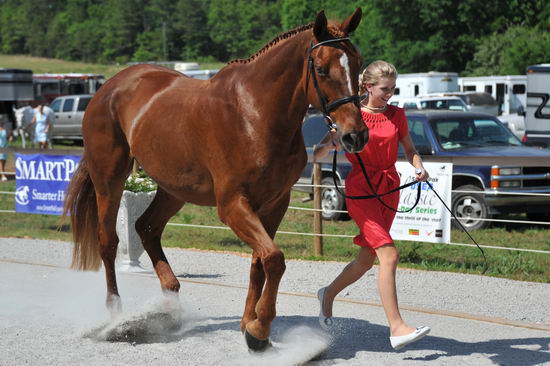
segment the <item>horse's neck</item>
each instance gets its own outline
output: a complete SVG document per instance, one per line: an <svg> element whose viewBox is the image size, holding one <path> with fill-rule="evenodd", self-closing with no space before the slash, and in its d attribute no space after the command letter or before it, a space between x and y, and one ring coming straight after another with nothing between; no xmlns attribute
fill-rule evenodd
<svg viewBox="0 0 550 366"><path fill-rule="evenodd" d="M300 123L307 110L308 105L304 87L304 64L307 56L306 51L311 39L311 31L307 30L273 46L255 60L242 66L246 69L242 82L249 85L254 91L254 99L259 103L267 103L272 107L263 109L271 115L261 116L267 123L270 119L274 123L280 123L281 117L293 123L296 118ZM278 116L269 112L274 110L278 111Z"/></svg>

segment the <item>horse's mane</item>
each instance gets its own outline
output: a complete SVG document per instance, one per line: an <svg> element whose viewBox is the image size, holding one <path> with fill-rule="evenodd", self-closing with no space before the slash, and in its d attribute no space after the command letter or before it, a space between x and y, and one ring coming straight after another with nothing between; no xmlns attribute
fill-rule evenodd
<svg viewBox="0 0 550 366"><path fill-rule="evenodd" d="M301 33L314 27L314 22L308 24L299 26L295 28L285 32L279 35L273 39L253 55L246 59L235 59L227 63L229 64L240 63L249 63L253 61L272 47L277 44L281 41L292 37L297 34ZM332 26L328 25L329 33L335 37L343 37L343 32L336 26Z"/></svg>

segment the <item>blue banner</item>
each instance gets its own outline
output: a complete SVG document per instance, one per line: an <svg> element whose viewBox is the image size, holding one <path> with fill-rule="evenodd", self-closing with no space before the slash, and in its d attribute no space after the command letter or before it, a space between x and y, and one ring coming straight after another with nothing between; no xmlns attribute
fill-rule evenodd
<svg viewBox="0 0 550 366"><path fill-rule="evenodd" d="M80 156L66 155L67 156L34 154L32 155L16 154L16 194L15 198L16 202L16 212L26 213L60 215L62 214L65 195L65 191L80 160Z"/></svg>

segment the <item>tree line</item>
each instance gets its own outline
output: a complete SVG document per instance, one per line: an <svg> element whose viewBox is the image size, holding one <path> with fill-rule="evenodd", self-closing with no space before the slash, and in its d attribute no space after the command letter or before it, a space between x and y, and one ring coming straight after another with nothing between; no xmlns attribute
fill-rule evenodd
<svg viewBox="0 0 550 366"><path fill-rule="evenodd" d="M0 0L0 54L21 54L97 63L117 63L178 60L191 61L228 61L235 58L246 58L280 33L300 25L312 22L319 10L324 9L329 18L342 20L358 6L363 9L363 21L351 38L361 50L366 63L378 59L383 59L395 64L399 72L452 71L467 75L525 74L526 66L550 61L550 2L546 0L356 0L67 0Z"/></svg>

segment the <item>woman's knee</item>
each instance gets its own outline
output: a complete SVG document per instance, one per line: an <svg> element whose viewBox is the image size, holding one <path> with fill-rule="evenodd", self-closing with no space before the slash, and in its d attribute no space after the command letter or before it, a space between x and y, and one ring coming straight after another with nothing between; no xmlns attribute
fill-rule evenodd
<svg viewBox="0 0 550 366"><path fill-rule="evenodd" d="M380 262L380 265L392 267L396 267L399 262L399 254L397 248L393 244L389 244L376 249L376 252Z"/></svg>
<svg viewBox="0 0 550 366"><path fill-rule="evenodd" d="M373 265L376 256L372 249L368 247L362 247L355 260L356 264L365 270L369 270Z"/></svg>

